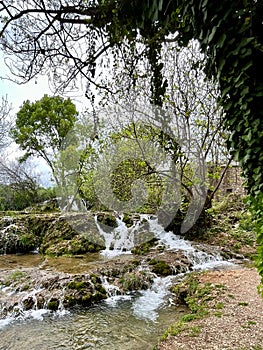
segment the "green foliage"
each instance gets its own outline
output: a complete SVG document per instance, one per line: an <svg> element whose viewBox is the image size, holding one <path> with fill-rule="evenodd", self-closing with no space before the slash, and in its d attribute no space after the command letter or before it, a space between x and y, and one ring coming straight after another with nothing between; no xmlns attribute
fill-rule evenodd
<svg viewBox="0 0 263 350"><path fill-rule="evenodd" d="M263 111L262 107L263 89L263 72L262 68L263 54L262 20L263 10L262 1L250 0L231 1L223 0L219 2L204 0L185 0L123 1L102 0L97 2L88 2L82 7L66 6L65 12L53 6L47 16L46 26L39 23L45 16L40 16L32 22L27 18L35 8L22 11L23 7L14 7L12 1L3 3L4 14L2 17L3 29L0 33L2 39L2 47L9 55L13 53L20 55L17 67L20 77L20 68L24 69L24 77L26 81L35 76L37 72L46 69L45 63L55 70L61 64L64 53L60 48L64 47L73 63L68 65L70 76L76 77L76 71L71 69L82 69L74 63L83 62L83 73L88 75L89 82L95 76L94 67L100 50L103 54L106 49L97 49L92 36L98 39L98 32L106 35L109 48L123 48L122 43L128 40L133 49L138 38L141 36L140 42L144 44L145 50L140 55L148 60L151 68L152 96L150 101L161 106L166 88L166 82L162 74L162 65L160 61L160 50L161 44L169 34L177 33L176 38L180 45L186 46L191 39L197 39L208 58L205 69L207 77L218 81L221 92L221 101L225 112L225 128L230 131L229 146L241 164L246 178L248 191L251 196L251 206L256 216L259 248L259 271L263 277L263 228L262 221L263 203L262 199L263 179L263 153L262 149L263 133ZM42 145L38 142L38 135L33 135L33 140L21 136L35 131L31 121L28 126L24 119L25 133L19 134L15 133L15 137L29 154L33 153L31 140L35 142L35 150L40 153ZM86 32L80 32L79 38L60 34L69 22L71 26L85 24ZM70 55L72 44L79 40L81 44L86 36L89 46L83 50L79 50L82 56L87 51L87 56L79 58ZM139 54L131 59L129 59L133 83L137 83L133 73ZM47 9L42 5L35 4L40 13L46 14ZM50 26L50 19L57 25ZM27 104L28 111L31 112L31 105ZM51 48L55 58L50 57ZM69 47L64 39L70 40ZM16 32L19 24L19 36ZM53 47L57 41L59 46ZM31 31L27 24L32 25Z"/></svg>
<svg viewBox="0 0 263 350"><path fill-rule="evenodd" d="M218 81L221 92L221 102L225 111L225 126L231 133L229 140L229 146L242 166L246 180L246 184L251 197L251 207L257 219L257 230L259 247L258 254L258 264L259 272L263 277L263 222L262 218L263 206L262 196L263 182L263 155L262 148L263 136L262 111L263 85L262 63L263 58L262 21L263 7L261 2L244 0L239 2L222 1L215 6L214 2L205 0L195 1L177 1L181 23L179 30L179 36L183 45L191 38L199 39L202 48L208 58L206 69L207 76Z"/></svg>
<svg viewBox="0 0 263 350"><path fill-rule="evenodd" d="M17 248L19 252L29 252L34 250L37 246L37 239L33 233L27 232L29 233L25 233L20 236L18 242L17 241L18 248Z"/></svg>
<svg viewBox="0 0 263 350"><path fill-rule="evenodd" d="M26 182L25 184L20 183L19 185L15 184L5 185L0 185L0 211L17 210L23 210L48 200L55 198L55 192L53 188L46 188L40 187L35 183L35 188L29 187Z"/></svg>
<svg viewBox="0 0 263 350"><path fill-rule="evenodd" d="M64 100L62 97L58 96L51 97L45 94L42 99L33 103L28 100L23 104L17 115L15 127L11 131L14 141L26 152L21 161L25 160L32 155L36 155L43 158L51 168L53 175L54 175L53 159L56 153L59 149L63 147L63 141L73 126L78 113L74 104L68 99Z"/></svg>
<svg viewBox="0 0 263 350"><path fill-rule="evenodd" d="M221 92L221 102L225 112L225 128L230 131L229 146L242 166L246 180L248 191L252 195L251 206L257 219L257 228L259 248L259 271L263 277L263 219L261 219L263 210L262 192L263 186L263 153L262 149L263 135L263 125L262 121L263 115L262 105L263 93L263 73L262 66L263 56L262 23L263 7L261 1L250 1L246 0L229 2L224 0L219 3L205 0L192 0L188 1L180 0L171 2L159 0L152 2L140 2L134 1L129 4L130 13L128 22L131 27L139 28L149 52L158 52L160 43L163 39L165 34L178 32L177 40L182 46L186 46L191 39L196 39L200 42L202 50L208 56L205 70L208 77L218 82ZM151 60L153 76L156 74L153 84L153 99L158 105L160 101L156 95L163 96L165 86L163 82L158 55L156 60ZM124 24L128 32L127 22L116 14L115 26ZM135 7L137 11L135 20Z"/></svg>

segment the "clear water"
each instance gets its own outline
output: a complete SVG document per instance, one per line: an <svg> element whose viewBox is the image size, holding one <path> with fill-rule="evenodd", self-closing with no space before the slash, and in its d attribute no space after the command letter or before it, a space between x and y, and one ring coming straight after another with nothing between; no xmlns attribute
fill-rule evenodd
<svg viewBox="0 0 263 350"><path fill-rule="evenodd" d="M135 315L133 309L134 300L119 300L116 304L106 303L82 310L76 310L63 316L57 316L43 315L41 320L32 319L24 321L16 321L0 329L0 350L82 350L86 349L107 350L152 350L154 346L157 342L158 338L169 325L180 317L185 310L182 306L179 308L173 305L160 308L157 319L153 321Z"/></svg>

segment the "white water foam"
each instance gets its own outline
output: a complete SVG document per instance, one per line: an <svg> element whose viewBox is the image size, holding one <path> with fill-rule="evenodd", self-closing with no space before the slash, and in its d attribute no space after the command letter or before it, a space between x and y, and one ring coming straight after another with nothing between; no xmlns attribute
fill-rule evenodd
<svg viewBox="0 0 263 350"><path fill-rule="evenodd" d="M105 301L109 306L114 307L118 304L119 301L124 300L130 300L131 298L131 296L126 294L127 295L122 294L119 288L119 287L109 283L106 277L105 276L101 276L102 284L106 291L108 296L106 300Z"/></svg>
<svg viewBox="0 0 263 350"><path fill-rule="evenodd" d="M166 232L162 226L158 222L158 218L151 218L147 215L141 215L139 220L134 222L133 227L127 228L126 224L122 221L122 217L116 219L118 226L109 233L104 231L95 218L96 223L100 234L104 237L106 249L101 252L104 257L111 258L123 254L131 254L131 249L134 248L134 235L140 224L143 220L147 220L149 224L149 230L159 240L161 244L165 246L166 250L177 251L182 251L185 256L193 265L192 270L203 270L224 267L233 266L232 262L223 260L219 253L214 252L213 254L209 254L192 246L191 242L177 235L170 231Z"/></svg>
<svg viewBox="0 0 263 350"><path fill-rule="evenodd" d="M132 307L134 315L138 318L148 320L153 322L157 320L158 316L158 309L165 304L167 295L169 294L169 289L172 283L174 276L163 277L165 278L156 277L153 284L150 289L144 290L146 291L141 291L141 295L134 302Z"/></svg>
<svg viewBox="0 0 263 350"><path fill-rule="evenodd" d="M105 242L105 250L101 251L101 255L110 258L115 257L119 255L126 254L131 254L131 249L134 248L134 235L140 222L136 220L133 225L129 229L122 220L123 216L119 218L117 216L116 221L118 226L109 232L104 231L100 224L99 224L97 220L97 216L95 216L95 221L99 231L100 235L104 238Z"/></svg>

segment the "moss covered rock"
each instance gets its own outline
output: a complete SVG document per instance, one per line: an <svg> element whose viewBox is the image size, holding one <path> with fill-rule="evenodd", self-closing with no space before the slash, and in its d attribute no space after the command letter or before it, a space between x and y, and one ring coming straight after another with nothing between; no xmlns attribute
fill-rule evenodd
<svg viewBox="0 0 263 350"><path fill-rule="evenodd" d="M93 276L93 283L91 276L76 276L73 280L69 281L67 285L65 294L64 303L66 307L70 307L76 305L80 305L87 306L104 299L107 298L107 293L101 282L101 280Z"/></svg>
<svg viewBox="0 0 263 350"><path fill-rule="evenodd" d="M124 291L129 291L144 290L149 288L153 281L153 275L146 271L135 271L133 272L129 272L123 275L123 276L120 280L121 286Z"/></svg>
<svg viewBox="0 0 263 350"><path fill-rule="evenodd" d="M153 266L152 267L152 272L159 276L168 276L173 274L173 268L166 262L162 260L158 260L152 259L151 261L150 259L149 265Z"/></svg>
<svg viewBox="0 0 263 350"><path fill-rule="evenodd" d="M84 254L90 252L97 252L105 248L105 243L103 238L99 234L97 227L91 214L78 214L76 215L67 215L60 217L50 225L44 237L40 248L40 252L47 255L53 255L57 256L62 255L75 255Z"/></svg>
<svg viewBox="0 0 263 350"><path fill-rule="evenodd" d="M97 216L97 220L100 225L101 225L102 229L106 232L111 232L118 226L116 218L113 214L102 212L104 213L99 213Z"/></svg>

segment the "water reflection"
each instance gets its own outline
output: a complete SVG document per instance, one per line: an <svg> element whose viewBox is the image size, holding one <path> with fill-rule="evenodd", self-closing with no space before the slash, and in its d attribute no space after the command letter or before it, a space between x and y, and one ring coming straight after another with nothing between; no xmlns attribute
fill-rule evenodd
<svg viewBox="0 0 263 350"><path fill-rule="evenodd" d="M111 260L98 253L89 253L81 255L72 257L65 256L55 257L45 257L39 254L33 254L17 255L13 254L5 255L0 255L0 269L9 270L27 268L39 267L42 269L50 270L54 270L67 273L88 273L92 269L105 262ZM122 261L127 260L131 260L135 257L127 255L124 255L114 259L121 259Z"/></svg>

